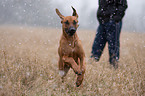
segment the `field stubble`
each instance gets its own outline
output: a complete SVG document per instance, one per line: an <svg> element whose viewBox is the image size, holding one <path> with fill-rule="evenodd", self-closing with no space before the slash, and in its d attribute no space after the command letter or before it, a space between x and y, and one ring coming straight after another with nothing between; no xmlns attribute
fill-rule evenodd
<svg viewBox="0 0 145 96"><path fill-rule="evenodd" d="M83 84L83 87L77 88L75 86L76 77L72 70L67 74L66 78L64 83L62 83L59 75L58 74L58 56L57 49L59 44L59 40L61 35L61 29L41 28L24 27L16 26L1 26L0 29L0 96L60 96L103 96L125 96L145 96L145 38L145 34L141 33L134 33L122 32L121 37L121 56L119 64L119 68L116 70L113 69L108 62L108 54L107 45L104 51L100 62L93 62L95 61L90 62L90 55L92 43L95 35L95 31L85 30L78 30L79 37L82 42L86 55L86 68L87 66L85 77Z"/></svg>

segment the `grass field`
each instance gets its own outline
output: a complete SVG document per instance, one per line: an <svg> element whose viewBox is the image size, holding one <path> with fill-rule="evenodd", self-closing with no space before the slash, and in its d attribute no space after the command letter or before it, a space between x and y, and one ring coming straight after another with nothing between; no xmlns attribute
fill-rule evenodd
<svg viewBox="0 0 145 96"><path fill-rule="evenodd" d="M82 41L83 47L85 51L86 57L86 68L87 66L85 77L83 84L83 87L77 88L75 86L76 76L71 69L66 77L64 84L62 83L59 75L58 74L58 56L57 49L59 44L59 40L61 35L61 29L41 28L26 27L14 26L1 26L0 29L0 96L145 96L145 34L141 33L135 33L121 32L121 56L119 64L119 68L116 70L113 69L108 62L108 54L107 45L102 56L100 62L89 61L92 43L95 35L95 31L87 30L78 30L78 34L81 41Z"/></svg>

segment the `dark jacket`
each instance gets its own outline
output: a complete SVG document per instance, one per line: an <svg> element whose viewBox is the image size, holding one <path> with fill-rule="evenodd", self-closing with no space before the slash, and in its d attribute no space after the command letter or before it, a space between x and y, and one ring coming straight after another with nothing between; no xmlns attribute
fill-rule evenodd
<svg viewBox="0 0 145 96"><path fill-rule="evenodd" d="M128 6L127 5L127 1L125 0L99 0L99 7L97 13L97 17L98 21L102 24L109 21L110 19L111 21L111 19L116 21L117 22L121 21L125 14L125 10L126 10Z"/></svg>

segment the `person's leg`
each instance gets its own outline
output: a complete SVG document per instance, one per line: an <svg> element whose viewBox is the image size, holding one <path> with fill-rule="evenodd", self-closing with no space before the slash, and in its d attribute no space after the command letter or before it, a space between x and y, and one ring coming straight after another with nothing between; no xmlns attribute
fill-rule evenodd
<svg viewBox="0 0 145 96"><path fill-rule="evenodd" d="M94 42L92 48L92 53L91 51L92 55L91 57L93 57L97 60L95 61L99 61L100 58L104 48L106 44L106 33L104 29L104 25L100 24L97 31L96 36L94 40Z"/></svg>
<svg viewBox="0 0 145 96"><path fill-rule="evenodd" d="M119 49L120 45L120 40L119 42L121 28L122 24L122 22L116 23L113 21L112 21L108 23L106 27L107 33L106 31L108 44L109 53L109 57L110 55L109 60L110 64L113 64L114 67L117 67L119 65L115 66L116 63L114 62L117 62L119 59L119 51L120 47Z"/></svg>
<svg viewBox="0 0 145 96"><path fill-rule="evenodd" d="M118 34L116 39L117 43L116 41L117 45L116 43L117 47L116 52L117 59L116 57L117 61L118 61L120 57L120 36L122 25L122 21L116 24L116 29L118 32L117 31Z"/></svg>

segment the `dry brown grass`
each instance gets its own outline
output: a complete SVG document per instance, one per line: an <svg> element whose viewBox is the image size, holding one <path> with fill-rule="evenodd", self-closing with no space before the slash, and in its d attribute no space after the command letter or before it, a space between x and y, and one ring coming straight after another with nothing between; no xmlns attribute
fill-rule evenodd
<svg viewBox="0 0 145 96"><path fill-rule="evenodd" d="M83 96L127 96L145 96L145 38L145 34L139 33L132 33L122 32L121 37L121 57L118 70L113 69L108 62L108 51L106 47L103 55L99 63L94 62L90 62L89 58L92 44L95 35L95 31L79 30L78 33L79 36L82 41L83 45L86 55L86 60L87 68L85 76L85 79L83 83L83 87L79 88L75 88L75 83L76 77L72 70L68 74L64 83L61 83L60 77L58 74L58 69L57 65L58 59L57 49L61 33L61 29L39 28L34 28L14 26L1 26L0 29L0 96Z"/></svg>

